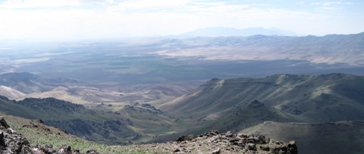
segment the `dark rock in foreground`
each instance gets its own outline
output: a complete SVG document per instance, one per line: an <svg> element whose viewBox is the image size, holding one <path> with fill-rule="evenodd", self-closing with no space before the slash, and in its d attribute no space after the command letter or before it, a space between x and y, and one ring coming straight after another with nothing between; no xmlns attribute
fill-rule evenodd
<svg viewBox="0 0 364 154"><path fill-rule="evenodd" d="M263 136L254 135L234 134L230 132L222 133L214 130L198 136L190 135L179 137L177 141L159 144L158 143L145 145L143 147L147 152L154 151L154 153L198 153L221 154L227 153L234 154L252 154L250 153L259 154L297 154L297 147L295 141L290 141L289 143L277 142ZM64 145L58 148L55 148L51 145L41 145L31 146L28 140L8 126L4 118L0 116L0 154L73 154L80 154L80 151L73 149L68 145ZM100 154L95 150L90 150L85 153L88 154ZM137 148L141 145L137 145L133 148Z"/></svg>
<svg viewBox="0 0 364 154"><path fill-rule="evenodd" d="M178 138L176 142L171 143L173 148L171 152L180 153L187 153L202 152L197 149L204 149L209 148L211 154L230 153L243 153L268 154L298 154L296 143L295 141L290 141L289 143L277 142L263 136L254 135L234 134L230 132L222 133L220 134L217 130L213 130L201 135L193 137L192 135L184 136Z"/></svg>
<svg viewBox="0 0 364 154"><path fill-rule="evenodd" d="M0 116L0 154L79 154L81 153L77 150L72 149L70 146L64 145L58 148L53 148L53 146L51 145L41 145L31 146L26 138L23 137L11 128L9 126L3 117ZM94 150L90 150L85 154L98 154L98 152Z"/></svg>

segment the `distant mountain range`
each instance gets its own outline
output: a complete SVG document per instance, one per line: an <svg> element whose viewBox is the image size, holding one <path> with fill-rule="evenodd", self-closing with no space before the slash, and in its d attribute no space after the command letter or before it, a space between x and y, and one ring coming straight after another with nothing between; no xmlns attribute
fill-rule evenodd
<svg viewBox="0 0 364 154"><path fill-rule="evenodd" d="M7 90L11 90L9 88L11 88L21 92L27 94L35 92L43 92L51 90L55 88L55 87L69 85L82 85L82 82L81 82L74 80L62 78L52 79L46 79L34 74L23 72L20 73L16 72L14 73L10 73L0 74L0 85L3 85L2 89L5 91L6 89L4 86L9 87Z"/></svg>
<svg viewBox="0 0 364 154"><path fill-rule="evenodd" d="M344 35L308 36L275 36L257 35L245 37L199 37L180 39L168 39L162 40L155 46L161 46L168 47L171 49L158 51L157 54L173 57L198 57L210 60L258 60L262 61L283 60L301 60L310 62L316 64L338 64L336 65L345 64L353 66L362 66L364 63L363 53L364 49L364 33L360 33L356 34ZM251 69L245 72L253 72Z"/></svg>
<svg viewBox="0 0 364 154"><path fill-rule="evenodd" d="M283 30L276 28L272 28L268 29L264 28L252 28L240 29L225 27L210 27L208 28L200 29L193 31L181 34L180 36L185 37L219 37L238 36L244 36L261 35L265 35L272 36L270 35L283 36L293 36L297 35L296 33L289 31Z"/></svg>

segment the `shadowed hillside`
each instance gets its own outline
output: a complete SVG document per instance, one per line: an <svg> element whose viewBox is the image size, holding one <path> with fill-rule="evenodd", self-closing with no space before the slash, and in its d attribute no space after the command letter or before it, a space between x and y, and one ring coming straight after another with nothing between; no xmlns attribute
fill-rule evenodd
<svg viewBox="0 0 364 154"><path fill-rule="evenodd" d="M180 124L187 126L200 126L186 132L198 133L209 128L223 131L227 130L240 131L244 133L265 135L274 139L283 141L296 140L298 145L300 145L300 152L305 153L362 153L364 150L361 146L364 142L361 138L363 135L364 126L361 121L364 120L364 77L352 75L335 73L316 76L280 74L257 79L249 78L229 79L225 80L219 79L213 79L195 90L162 105L160 108L170 114L180 118Z"/></svg>
<svg viewBox="0 0 364 154"><path fill-rule="evenodd" d="M80 137L101 143L114 144L123 144L161 142L170 141L187 134L201 134L212 128L223 132L228 131L238 132L243 129L247 133L259 134L263 132L275 139L286 141L294 139L303 145L303 151L333 153L328 147L340 146L343 142L342 149L352 152L362 151L362 148L348 148L359 145L363 142L359 139L354 142L349 141L353 133L360 135L364 126L359 122L352 122L364 120L364 105L362 101L364 94L364 77L352 75L335 73L316 76L283 74L270 76L263 78L213 79L196 89L171 101L155 106L145 103L131 103L127 105L101 104L94 108L87 108L81 105L59 100L53 98L39 99L28 98L21 101L10 100L5 97L0 97L0 110L6 113L23 117L35 119L42 119L46 124L58 127ZM320 146L310 144L314 143Z"/></svg>
<svg viewBox="0 0 364 154"><path fill-rule="evenodd" d="M244 153L266 153L268 152L274 154L297 154L297 146L295 141L291 141L287 143L272 140L264 136L253 135L235 134L230 132L223 133L213 130L198 136L185 136L179 137L176 141L167 143L149 144L121 146L120 145L108 146L94 143L71 135L66 132L53 127L45 126L41 120L31 120L8 115L0 112L0 153L23 153L42 154L46 153L69 154L84 154L99 154L142 153L216 153L229 153L233 154Z"/></svg>
<svg viewBox="0 0 364 154"><path fill-rule="evenodd" d="M106 110L101 107L97 110L88 109L81 105L51 98L40 99L28 98L21 101L16 101L10 100L5 97L0 96L0 111L6 113L13 115L31 119L42 119L45 124L57 127L63 129L72 134L90 140L100 143L115 144L129 144L135 142L149 142L155 138L157 138L157 134L162 136L174 128L171 124L173 119L163 114L163 113L152 106L147 104L143 104L139 106L127 106L119 111L114 111Z"/></svg>
<svg viewBox="0 0 364 154"><path fill-rule="evenodd" d="M226 113L220 118L213 122L213 124L207 127L209 127L218 129L221 131L226 131L230 130L238 132L242 128L250 127L251 126L266 121L277 121L282 122L299 121L303 121L300 117L288 114L267 106L264 104L256 100L254 100L254 101L247 104L240 104L237 106L233 107L233 109Z"/></svg>
<svg viewBox="0 0 364 154"><path fill-rule="evenodd" d="M313 154L332 153L341 153L360 154L364 152L363 146L364 142L364 121L344 121L332 123L283 123L268 121L261 124L242 130L241 133L250 134L255 134L264 135L271 138L275 140L284 141L295 140L300 148L299 151L301 153Z"/></svg>
<svg viewBox="0 0 364 154"><path fill-rule="evenodd" d="M364 119L364 105L362 101L364 96L364 77L345 74L331 74L315 76L301 75L294 75L282 74L255 79L251 78L227 79L229 80L214 79L201 86L197 89L161 106L161 109L169 112L174 115L180 115L185 117L184 113L189 113L188 116L195 116L201 119L208 118L209 114L213 113L215 119L232 111L238 106L245 106L255 100L262 102L266 107L270 107L282 112L300 117L302 121L309 121L324 122L344 120L360 120Z"/></svg>

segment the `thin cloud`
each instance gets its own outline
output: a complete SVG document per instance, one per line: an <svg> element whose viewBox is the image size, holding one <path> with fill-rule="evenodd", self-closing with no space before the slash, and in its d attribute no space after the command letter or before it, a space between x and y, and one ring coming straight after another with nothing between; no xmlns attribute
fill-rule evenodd
<svg viewBox="0 0 364 154"><path fill-rule="evenodd" d="M342 2L337 1L333 2L324 2L318 3L320 2L312 3L309 4L319 6L317 9L322 10L329 10L333 11L336 10L340 10L344 8L342 7L346 5L350 5L354 4L351 2Z"/></svg>
<svg viewBox="0 0 364 154"><path fill-rule="evenodd" d="M245 9L251 6L249 5L245 5L229 4L225 2L218 2L204 1L182 0L165 1L165 0L129 0L127 1L123 1L118 4L117 7L113 7L114 9L119 10L131 12L173 12L184 11L181 13L192 11L208 11L212 10L221 12L224 11L233 11L237 9Z"/></svg>
<svg viewBox="0 0 364 154"><path fill-rule="evenodd" d="M29 38L33 37L46 38L72 38L76 37L89 38L121 37L140 36L155 36L179 34L197 29L217 26L238 28L261 27L268 28L275 27L300 33L321 35L324 34L343 31L345 32L350 31L355 27L357 32L361 29L362 21L341 17L347 21L344 22L335 16L334 11L312 11L312 7L321 7L324 5L328 7L336 7L344 4L344 2L330 2L313 4L307 3L299 7L307 9L282 8L274 8L274 4L254 4L254 1L249 2L230 3L226 1L222 1L172 0L168 1L156 0L125 0L121 1L113 0L59 0L57 4L48 0L27 0L23 1L13 0L10 0L0 3L0 18L1 23L0 32L0 38ZM16 9L1 9L2 8L18 8ZM44 5L39 3L44 1Z"/></svg>
<svg viewBox="0 0 364 154"><path fill-rule="evenodd" d="M298 5L302 5L307 4L303 1L299 1L295 3Z"/></svg>
<svg viewBox="0 0 364 154"><path fill-rule="evenodd" d="M0 8L7 9L20 9L39 8L52 8L56 7L75 6L81 6L82 4L81 2L73 0L58 0L54 1L46 0L8 0L1 3L0 4Z"/></svg>
<svg viewBox="0 0 364 154"><path fill-rule="evenodd" d="M350 5L354 3L350 2L323 2L319 3L321 2L317 2L315 3L311 3L311 5L316 5L325 6L340 5Z"/></svg>
<svg viewBox="0 0 364 154"><path fill-rule="evenodd" d="M189 5L187 9L190 11L197 11L204 12L202 11L212 12L216 12L214 11L221 12L230 12L234 11L239 10L250 8L251 5L232 5L224 3L214 3L210 4L206 3L199 3L196 5Z"/></svg>
<svg viewBox="0 0 364 154"><path fill-rule="evenodd" d="M119 2L117 7L121 9L130 10L136 10L149 9L162 8L177 7L185 5L190 1L184 0L171 0L167 1L163 0L128 0L126 1Z"/></svg>

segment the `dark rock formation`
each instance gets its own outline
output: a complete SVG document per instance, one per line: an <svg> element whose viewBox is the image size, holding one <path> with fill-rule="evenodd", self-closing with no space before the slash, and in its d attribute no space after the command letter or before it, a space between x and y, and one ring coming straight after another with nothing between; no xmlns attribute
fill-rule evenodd
<svg viewBox="0 0 364 154"><path fill-rule="evenodd" d="M68 145L64 145L58 148L53 148L53 146L51 145L41 145L31 146L27 139L23 137L14 130L11 128L9 126L3 117L0 116L0 154L80 154L79 150L74 150L69 146ZM100 154L95 150L90 150L85 153L88 154Z"/></svg>
<svg viewBox="0 0 364 154"><path fill-rule="evenodd" d="M249 107L256 108L263 106L265 105L257 100L252 101L254 102L249 103Z"/></svg>
<svg viewBox="0 0 364 154"><path fill-rule="evenodd" d="M178 138L177 139L176 141L178 142L185 141L190 141L195 138L195 136L191 134L192 135L185 135Z"/></svg>
<svg viewBox="0 0 364 154"><path fill-rule="evenodd" d="M4 117L0 117L0 153L3 154L22 153L30 153L30 149L28 140L19 135L12 129L9 126L5 120Z"/></svg>
<svg viewBox="0 0 364 154"><path fill-rule="evenodd" d="M211 153L217 154L222 153L246 153L283 154L298 154L296 143L295 141L290 141L289 143L277 142L263 136L254 135L234 134L229 131L225 133L220 133L215 130L213 130L197 137L190 136L183 136L177 139L177 142L172 142L174 149L170 152L179 153L193 153L197 149L202 148L204 149L209 148Z"/></svg>
<svg viewBox="0 0 364 154"><path fill-rule="evenodd" d="M0 129L4 129L5 127L5 129L9 128L9 126L6 122L4 118L5 117L0 116Z"/></svg>

